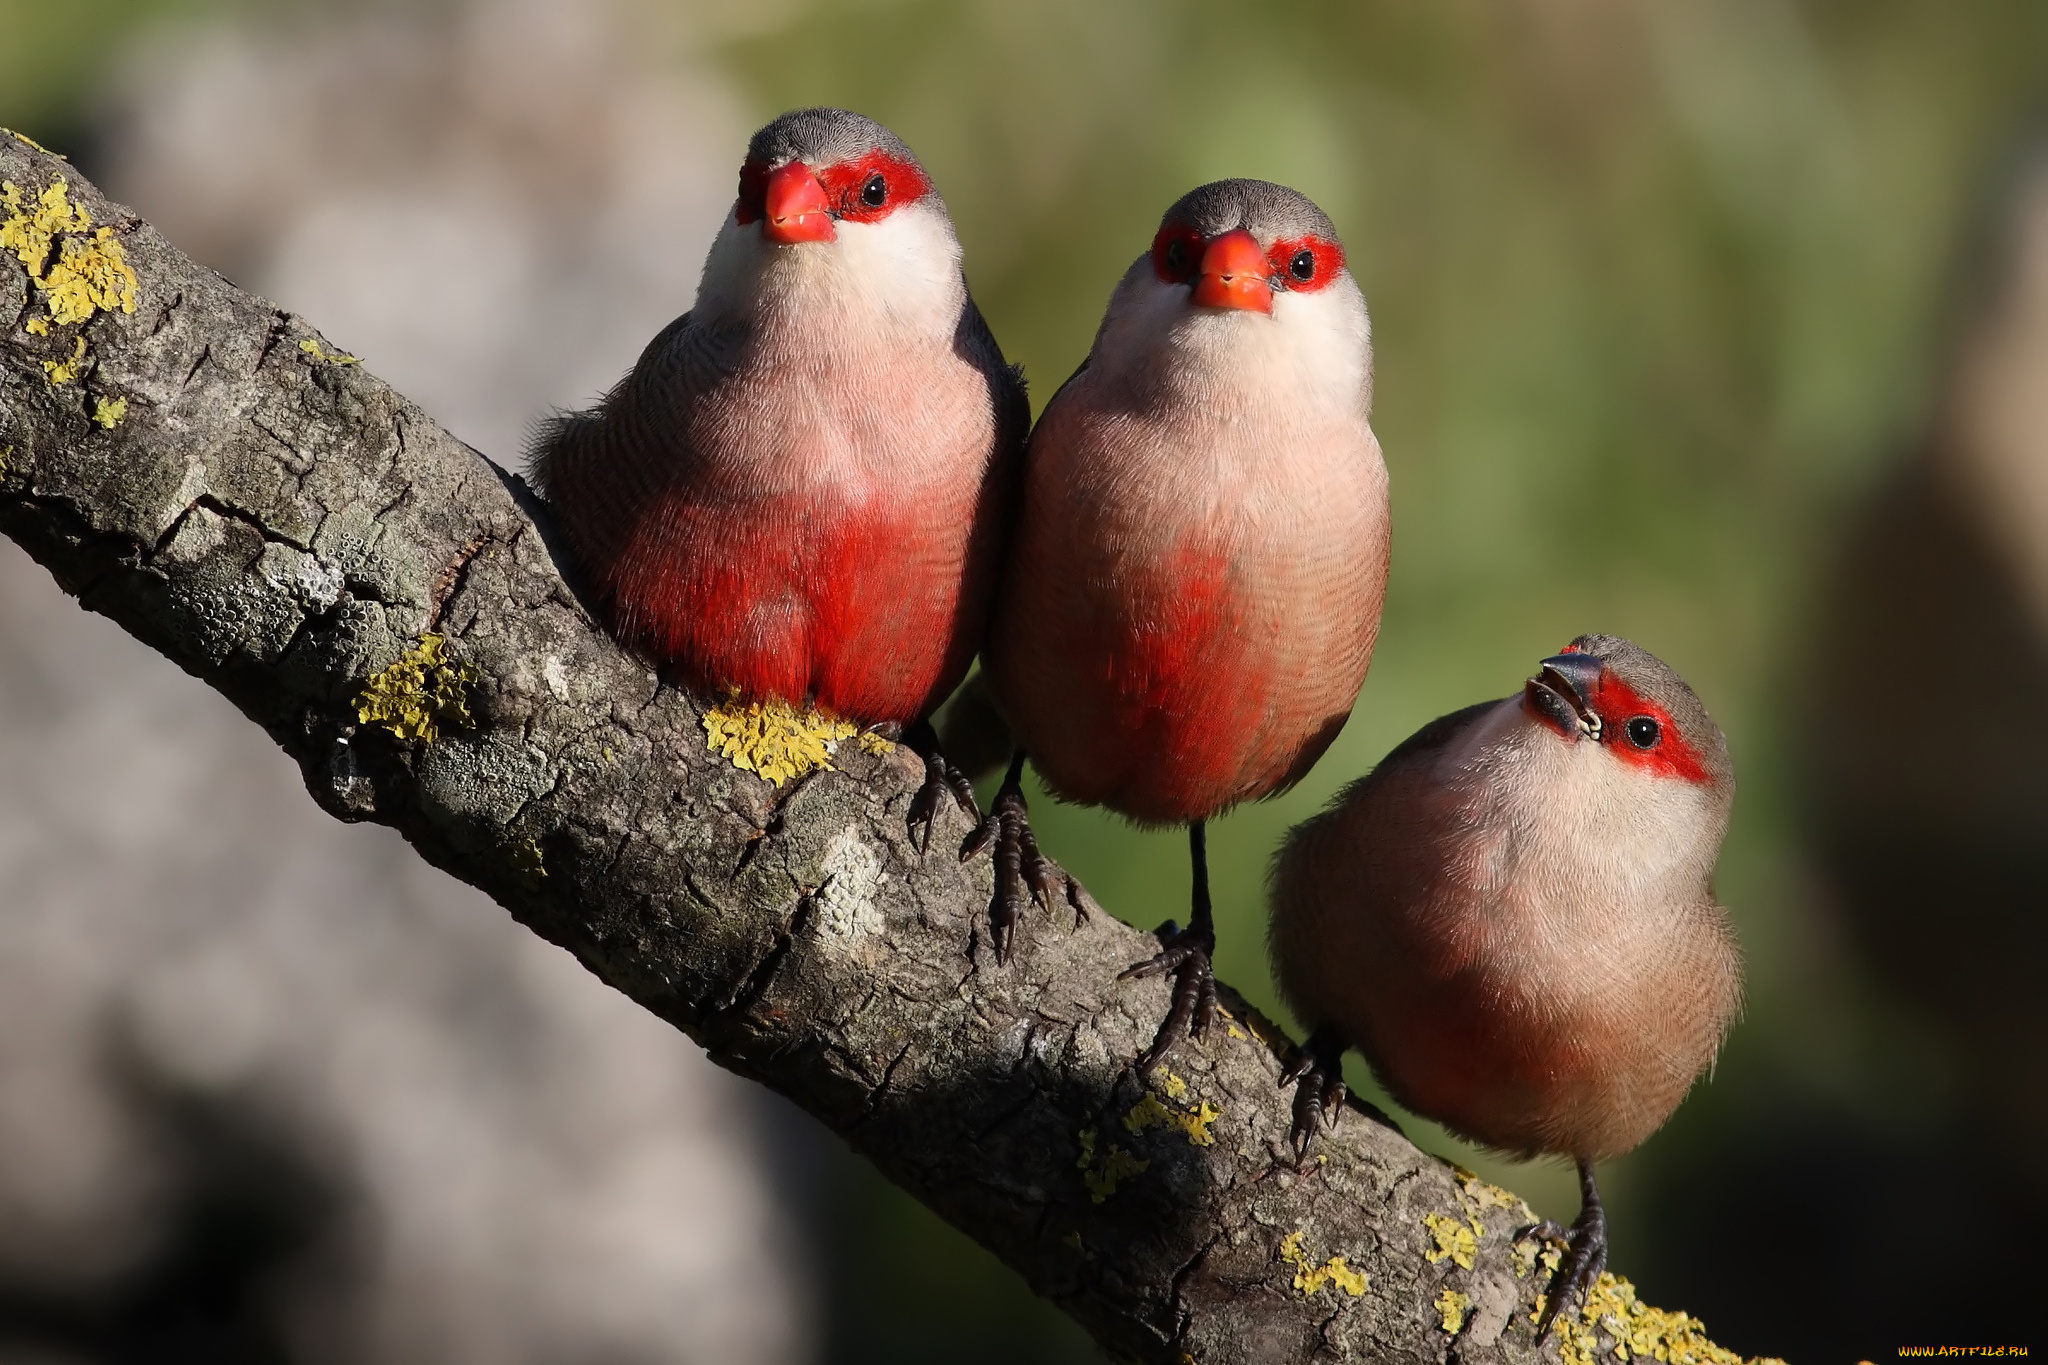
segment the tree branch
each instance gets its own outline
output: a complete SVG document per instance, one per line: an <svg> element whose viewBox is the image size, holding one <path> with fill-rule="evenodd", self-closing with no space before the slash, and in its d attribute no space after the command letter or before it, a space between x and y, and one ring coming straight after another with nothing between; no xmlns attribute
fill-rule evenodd
<svg viewBox="0 0 2048 1365"><path fill-rule="evenodd" d="M0 274L0 524L78 597L228 696L299 762L312 797L340 820L382 822L734 1069L792 1098L1074 1316L1114 1353L1150 1362L1532 1360L1531 1310L1543 1277L1513 1245L1528 1208L1421 1152L1356 1104L1304 1169L1291 1160L1280 1033L1227 993L1228 1033L1177 1051L1153 1095L1128 1070L1168 1005L1166 982L1114 983L1117 970L1155 951L1152 939L1094 910L1031 919L1010 967L994 966L987 940L990 866L953 857L966 822L948 807L923 858L907 842L904 814L921 768L904 749L876 755L842 744L840 766L775 788L708 752L697 706L607 639L562 577L543 510L527 491L292 317L191 262L54 157L0 136L0 176L15 187ZM433 632L474 681L441 675L471 718L444 707L431 742L359 720L362 686ZM1569 1359L1606 1347L1613 1329L1565 1333ZM122 266L136 275L131 312L121 305ZM63 180L65 218L41 196Z"/></svg>

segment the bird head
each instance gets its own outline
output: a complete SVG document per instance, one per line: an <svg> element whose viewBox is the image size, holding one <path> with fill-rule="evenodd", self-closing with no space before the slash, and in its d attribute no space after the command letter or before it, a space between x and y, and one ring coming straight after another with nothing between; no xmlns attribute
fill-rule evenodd
<svg viewBox="0 0 2048 1365"><path fill-rule="evenodd" d="M1344 251L1331 222L1312 201L1292 189L1260 180L1235 179L1210 183L1188 193L1167 210L1153 243L1150 259L1155 278L1164 285L1184 289L1190 307L1273 314L1276 296L1306 297L1320 293L1346 275Z"/></svg>
<svg viewBox="0 0 2048 1365"><path fill-rule="evenodd" d="M1499 711L1504 725L1491 767L1515 794L1514 807L1549 866L1585 868L1599 866L1626 879L1631 897L1647 905L1660 900L1655 887L1680 888L1682 899L1708 887L1733 805L1734 779L1726 740L1690 687L1662 661L1625 639L1589 633L1539 663L1537 673Z"/></svg>
<svg viewBox="0 0 2048 1365"><path fill-rule="evenodd" d="M876 224L931 194L931 183L909 148L880 123L844 109L812 108L784 114L754 134L741 170L734 218L740 226L755 225L762 240L780 246L834 241L842 223Z"/></svg>
<svg viewBox="0 0 2048 1365"><path fill-rule="evenodd" d="M1371 402L1371 336L1364 299L1346 267L1345 251L1328 217L1309 198L1283 185L1235 178L1200 186L1174 203L1163 216L1149 252L1135 261L1118 285L1089 361L1114 381L1170 392L1211 410L1244 412L1274 403L1302 413L1327 407L1362 419Z"/></svg>
<svg viewBox="0 0 2048 1365"><path fill-rule="evenodd" d="M783 114L753 134L740 170L736 200L707 260L696 307L709 318L730 320L754 315L759 304L794 304L811 315L802 324L816 326L821 291L838 293L834 305L850 315L911 315L949 330L962 297L958 246L943 204L915 155L893 132L870 118L846 110L812 107Z"/></svg>
<svg viewBox="0 0 2048 1365"><path fill-rule="evenodd" d="M1559 653L1540 661L1538 673L1524 684L1522 710L1569 745L1594 745L1628 770L1717 790L1732 785L1732 770L1725 739L1689 686L1660 659L1623 638L1589 633L1576 638Z"/></svg>

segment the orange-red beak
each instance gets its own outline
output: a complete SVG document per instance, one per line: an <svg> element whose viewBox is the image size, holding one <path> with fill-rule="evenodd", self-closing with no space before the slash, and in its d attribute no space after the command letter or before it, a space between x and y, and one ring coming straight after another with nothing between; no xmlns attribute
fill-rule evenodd
<svg viewBox="0 0 2048 1365"><path fill-rule="evenodd" d="M1256 241L1247 230L1240 228L1220 235L1208 243L1204 250L1193 290L1193 301L1199 305L1270 313L1272 305L1271 289L1267 281L1268 264Z"/></svg>
<svg viewBox="0 0 2048 1365"><path fill-rule="evenodd" d="M793 160L771 173L767 179L762 233L769 241L781 244L832 240L834 236L833 220L827 210L829 201L816 175L800 160Z"/></svg>

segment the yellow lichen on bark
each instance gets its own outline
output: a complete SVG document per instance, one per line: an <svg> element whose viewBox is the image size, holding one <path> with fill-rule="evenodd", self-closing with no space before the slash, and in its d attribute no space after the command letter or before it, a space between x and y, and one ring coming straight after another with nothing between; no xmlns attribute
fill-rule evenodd
<svg viewBox="0 0 2048 1365"><path fill-rule="evenodd" d="M1328 1284L1353 1297L1363 1296L1369 1282L1363 1272L1349 1266L1342 1254L1333 1255L1319 1265L1303 1247L1304 1230L1297 1229L1285 1236L1277 1249L1279 1260L1295 1268L1291 1286L1305 1297L1311 1296Z"/></svg>
<svg viewBox="0 0 2048 1365"><path fill-rule="evenodd" d="M103 227L85 237L93 225L86 207L68 202L68 184L60 175L30 203L21 187L8 180L0 183L0 249L17 257L44 298L48 316L31 317L22 325L32 335L49 336L52 324L61 326L86 322L100 309L134 313L139 282L111 228ZM68 358L40 361L52 386L60 386L76 378L85 367L86 342L78 335Z"/></svg>
<svg viewBox="0 0 2048 1365"><path fill-rule="evenodd" d="M838 742L857 734L854 725L812 708L801 713L780 700L742 704L735 700L706 711L701 719L710 749L731 761L736 768L753 772L778 787L790 779L817 769L832 769L831 758Z"/></svg>
<svg viewBox="0 0 2048 1365"><path fill-rule="evenodd" d="M0 128L0 132L12 137L18 141L46 155L62 160L67 159L63 155L52 151L25 134L10 128Z"/></svg>
<svg viewBox="0 0 2048 1365"><path fill-rule="evenodd" d="M44 360L40 362L50 383L54 386L60 386L73 380L84 367L86 344L83 336L74 337L74 346L69 356L62 360Z"/></svg>
<svg viewBox="0 0 2048 1365"><path fill-rule="evenodd" d="M1440 1324L1445 1333L1455 1336L1462 1330L1470 1300L1468 1295L1447 1287L1439 1293L1434 1305L1440 1316Z"/></svg>
<svg viewBox="0 0 2048 1365"><path fill-rule="evenodd" d="M530 837L518 841L511 845L509 851L511 863L522 884L530 890L538 890L539 883L548 876L542 851L537 841Z"/></svg>
<svg viewBox="0 0 2048 1365"><path fill-rule="evenodd" d="M1097 1132L1093 1129L1084 1129L1077 1134L1080 1153L1075 1166L1082 1172L1083 1182L1092 1202L1102 1204L1114 1193L1121 1179L1141 1173L1149 1167L1149 1161L1136 1157L1113 1142L1098 1160L1096 1152Z"/></svg>
<svg viewBox="0 0 2048 1365"><path fill-rule="evenodd" d="M1479 1177L1476 1173L1454 1164L1452 1169L1462 1191L1476 1210L1491 1207L1511 1211L1523 1210L1527 1207L1520 1197Z"/></svg>
<svg viewBox="0 0 2048 1365"><path fill-rule="evenodd" d="M1475 1219L1469 1222L1438 1213L1432 1212L1424 1215L1424 1223L1433 1240L1433 1246L1425 1252L1425 1259L1431 1263L1437 1263L1447 1258L1462 1269L1472 1269L1476 1262L1477 1237L1483 1230Z"/></svg>
<svg viewBox="0 0 2048 1365"><path fill-rule="evenodd" d="M52 244L62 234L89 230L92 221L84 207L68 203L68 183L59 176L29 205L21 188L10 181L0 182L0 207L7 215L0 222L0 249L14 253L32 277L40 283Z"/></svg>
<svg viewBox="0 0 2048 1365"><path fill-rule="evenodd" d="M87 240L67 236L59 245L59 259L38 283L45 293L51 319L59 325L85 322L98 310L134 312L138 282L133 270L126 264L124 249L109 227L101 227Z"/></svg>
<svg viewBox="0 0 2048 1365"><path fill-rule="evenodd" d="M68 184L60 175L29 204L22 189L12 182L0 182L0 207L7 215L0 222L0 249L15 254L45 297L51 321L63 325L86 321L99 309L134 312L139 281L125 260L125 249L108 226L86 236L93 224L86 207L68 202ZM49 260L54 246L58 257L54 264Z"/></svg>
<svg viewBox="0 0 2048 1365"><path fill-rule="evenodd" d="M111 429L124 419L127 411L127 400L123 398L109 399L101 396L96 402L92 420L107 429Z"/></svg>
<svg viewBox="0 0 2048 1365"><path fill-rule="evenodd" d="M1602 1272L1576 1316L1561 1316L1556 1324L1560 1359L1567 1365L1593 1365L1604 1344L1621 1360L1651 1360L1672 1365L1785 1365L1774 1358L1748 1359L1709 1340L1701 1322L1688 1314L1657 1309L1639 1301L1629 1280Z"/></svg>
<svg viewBox="0 0 2048 1365"><path fill-rule="evenodd" d="M1203 1100L1191 1106L1167 1103L1158 1096L1148 1093L1124 1115L1122 1122L1127 1131L1137 1135L1152 1127L1173 1128L1182 1132L1191 1145L1212 1146L1216 1138L1208 1129L1223 1111ZM1169 1099L1178 1102L1187 1094L1188 1086L1183 1079L1169 1072L1164 1079L1163 1087Z"/></svg>
<svg viewBox="0 0 2048 1365"><path fill-rule="evenodd" d="M360 358L351 354L324 351L317 340L309 338L300 341L299 349L317 361L338 365L360 364Z"/></svg>
<svg viewBox="0 0 2048 1365"><path fill-rule="evenodd" d="M421 636L416 644L391 665L365 680L355 700L360 723L383 725L401 739L431 744L438 738L442 725L473 726L475 722L467 706L467 688L480 677L474 665L449 661L444 655L445 637L432 633Z"/></svg>

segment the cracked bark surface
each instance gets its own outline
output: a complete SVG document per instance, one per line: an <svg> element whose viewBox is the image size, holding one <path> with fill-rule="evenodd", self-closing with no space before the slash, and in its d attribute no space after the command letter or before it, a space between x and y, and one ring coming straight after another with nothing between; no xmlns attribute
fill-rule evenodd
<svg viewBox="0 0 2048 1365"><path fill-rule="evenodd" d="M312 797L336 818L393 825L432 863L487 892L530 929L571 950L596 976L692 1036L721 1064L794 1098L914 1195L989 1248L1120 1357L1162 1362L1509 1361L1556 1357L1558 1342L1534 1346L1529 1314L1542 1276L1517 1272L1513 1236L1534 1217L1417 1149L1354 1102L1305 1168L1291 1156L1284 1036L1225 990L1234 1025L1176 1050L1166 1065L1186 1090L1153 1098L1129 1070L1168 1007L1167 981L1115 982L1155 941L1099 911L1027 918L1008 967L996 966L988 939L989 859L955 860L966 817L942 802L929 857L917 855L904 824L922 769L906 748L875 756L843 744L838 767L775 789L708 752L696 704L613 644L578 602L536 498L358 365L338 362L311 327L190 261L59 160L0 135L0 175L34 195L61 175L97 226L112 226L141 282L136 309L28 333L42 302L20 260L0 254L0 524L70 592L226 695L298 761ZM421 745L357 722L356 692L431 629L481 675L469 694L475 724ZM1444 1255L1430 1215L1482 1229L1469 1254ZM87 359L76 379L53 385L41 361L65 358L82 335ZM1366 1278L1362 1294L1311 1274L1338 1256ZM98 399L126 399L126 416L109 428L91 420ZM1443 1291L1465 1296L1461 1326L1447 1331Z"/></svg>

